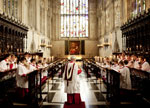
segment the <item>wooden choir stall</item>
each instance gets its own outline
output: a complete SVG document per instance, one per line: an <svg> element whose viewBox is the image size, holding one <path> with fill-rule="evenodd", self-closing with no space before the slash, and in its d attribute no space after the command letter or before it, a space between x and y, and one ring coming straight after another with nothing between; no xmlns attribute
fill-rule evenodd
<svg viewBox="0 0 150 108"><path fill-rule="evenodd" d="M139 102L141 102L146 105L150 105L150 86L147 85L150 85L150 73L144 71L131 68L130 69L130 74L131 78L132 88L131 90L125 90L120 88L120 73L110 68L107 68L102 65L98 64L92 59L84 59L83 62L83 69L84 67L86 74L87 72L87 80L93 73L96 77L97 75L96 80L100 79L98 78L102 79L106 88L106 91L99 91L106 94L106 101L111 105L120 105L122 101L126 100L125 99L128 101L134 101L138 103ZM103 83L97 83L96 81L96 84L100 84L100 90L101 88L101 84ZM136 101L135 99L136 97Z"/></svg>
<svg viewBox="0 0 150 108"><path fill-rule="evenodd" d="M27 44L26 40L27 41L26 37L27 39L27 34L28 28L23 24L19 21L11 17L7 16L4 14L0 14L0 57L1 59L3 55L9 53L17 54L21 53L25 53L24 52L25 47L26 49L25 42L27 46Z"/></svg>
<svg viewBox="0 0 150 108"><path fill-rule="evenodd" d="M146 11L145 11L141 13L135 17L131 19L129 19L126 23L121 26L122 35L122 39L123 49L126 53L133 54L141 55L146 57L146 59L147 57L149 62L150 58L149 60L150 56L150 29L149 31L150 27L150 8L147 13Z"/></svg>
<svg viewBox="0 0 150 108"><path fill-rule="evenodd" d="M12 107L16 105L16 104L23 103L24 104L29 107L36 107L36 108L41 106L43 101L45 98L42 97L42 94L48 94L49 92L49 84L53 84L53 81L52 82L52 83L49 83L50 80L53 80L53 78L56 75L54 74L59 74L61 78L64 68L66 61L65 59L59 59L49 64L47 67L36 70L27 74L28 80L29 84L28 82L29 91L27 96L27 100L24 100L21 102L19 98L17 97L16 92L16 69L9 70L4 72L0 72L0 105L4 105L10 107ZM45 72L43 71L48 71L48 75L47 77L43 79L41 76L42 76L42 72ZM47 91L43 91L43 90L47 85Z"/></svg>

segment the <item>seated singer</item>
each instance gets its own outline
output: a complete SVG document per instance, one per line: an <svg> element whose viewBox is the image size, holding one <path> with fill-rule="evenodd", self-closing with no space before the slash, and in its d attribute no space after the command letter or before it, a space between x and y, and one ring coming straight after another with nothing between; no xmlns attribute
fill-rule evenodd
<svg viewBox="0 0 150 108"><path fill-rule="evenodd" d="M81 103L80 90L80 83L79 74L82 72L80 68L79 70L78 64L75 63L76 59L75 56L71 56L71 61L66 64L64 73L63 78L64 76L65 93L67 93L67 104L79 104Z"/></svg>

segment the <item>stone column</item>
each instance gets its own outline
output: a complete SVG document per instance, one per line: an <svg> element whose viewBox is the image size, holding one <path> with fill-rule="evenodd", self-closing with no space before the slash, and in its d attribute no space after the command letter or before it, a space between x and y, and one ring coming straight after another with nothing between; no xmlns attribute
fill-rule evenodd
<svg viewBox="0 0 150 108"><path fill-rule="evenodd" d="M6 0L6 5L5 10L6 8L5 13L9 14L8 13L8 0Z"/></svg>
<svg viewBox="0 0 150 108"><path fill-rule="evenodd" d="M28 18L29 22L29 26L32 28L36 27L34 26L35 18L34 20L35 16L35 13L34 8L35 4L34 0L30 0L32 1L28 1L29 6L28 9L28 13L29 17L28 15L29 19Z"/></svg>
<svg viewBox="0 0 150 108"><path fill-rule="evenodd" d="M18 2L21 0L17 1L19 0L14 0L14 6L15 12L14 10L15 16L18 20L18 15L20 10L18 8L19 6L17 5L21 2Z"/></svg>
<svg viewBox="0 0 150 108"><path fill-rule="evenodd" d="M112 21L113 23L112 30L114 30L114 29L116 25L115 24L115 19L116 21L115 17L116 19L115 14L116 14L115 9L115 2L118 2L113 0L112 2L113 8L113 17L112 15L113 19ZM107 28L106 27L106 29L107 29Z"/></svg>
<svg viewBox="0 0 150 108"><path fill-rule="evenodd" d="M40 29L40 33L42 33L42 7L40 2L40 14L39 18L40 16L39 23L40 23L39 27Z"/></svg>
<svg viewBox="0 0 150 108"><path fill-rule="evenodd" d="M45 6L43 9L43 33L45 36Z"/></svg>
<svg viewBox="0 0 150 108"><path fill-rule="evenodd" d="M18 2L17 9L18 7L17 11L18 15L17 13L17 17L21 22L22 20L22 0L18 0ZM12 9L12 8L11 7L11 9Z"/></svg>
<svg viewBox="0 0 150 108"><path fill-rule="evenodd" d="M0 0L0 13L3 13L4 9L3 8L3 0Z"/></svg>
<svg viewBox="0 0 150 108"><path fill-rule="evenodd" d="M131 4L131 0L127 0L127 19L129 19L131 15L131 9L132 5Z"/></svg>
<svg viewBox="0 0 150 108"><path fill-rule="evenodd" d="M147 12L150 7L150 0L146 0L146 10Z"/></svg>
<svg viewBox="0 0 150 108"><path fill-rule="evenodd" d="M51 43L52 32L52 28L51 19L52 19L50 15L49 20L49 38Z"/></svg>
<svg viewBox="0 0 150 108"><path fill-rule="evenodd" d="M44 29L45 27L44 32L45 36L47 37L47 23L48 25L47 18L47 8L45 6L45 12L44 10L45 14L45 18Z"/></svg>
<svg viewBox="0 0 150 108"><path fill-rule="evenodd" d="M29 21L28 15L29 17L28 11L29 13L28 8L29 7L28 4L27 0L22 0L21 5L22 5L21 16L21 20L24 24L28 25L29 24L28 20Z"/></svg>
<svg viewBox="0 0 150 108"><path fill-rule="evenodd" d="M124 19L123 17L124 22L123 20L124 24L127 20L128 16L127 10L128 12L128 7L127 0L123 0L123 4L121 5L124 5L123 11L123 15Z"/></svg>
<svg viewBox="0 0 150 108"><path fill-rule="evenodd" d="M56 1L57 0L52 0L52 4L53 2L52 7L52 23L51 21L52 25L52 39L53 41L57 39L55 39L56 37L56 3L55 5Z"/></svg>
<svg viewBox="0 0 150 108"><path fill-rule="evenodd" d="M12 0L10 0L10 11L9 13L12 17Z"/></svg>
<svg viewBox="0 0 150 108"><path fill-rule="evenodd" d="M94 28L97 28L97 13L96 15L97 11L97 1L95 0L90 0L89 3L89 25L88 23L89 29L89 39L94 40L98 39L97 38L97 29Z"/></svg>
<svg viewBox="0 0 150 108"><path fill-rule="evenodd" d="M56 40L59 40L60 34L60 28L61 30L60 23L61 25L60 19L61 21L60 16L60 7L59 3L60 5L59 0L57 0L56 3Z"/></svg>
<svg viewBox="0 0 150 108"><path fill-rule="evenodd" d="M40 11L40 0L36 0L36 9L35 7L36 13L36 29L39 33L40 31L40 17L41 19L40 14L41 14Z"/></svg>
<svg viewBox="0 0 150 108"><path fill-rule="evenodd" d="M34 13L32 17L33 17L33 23L34 21L33 26L36 31L36 19L37 21L36 12L36 0L33 1L33 7L34 5L33 11Z"/></svg>

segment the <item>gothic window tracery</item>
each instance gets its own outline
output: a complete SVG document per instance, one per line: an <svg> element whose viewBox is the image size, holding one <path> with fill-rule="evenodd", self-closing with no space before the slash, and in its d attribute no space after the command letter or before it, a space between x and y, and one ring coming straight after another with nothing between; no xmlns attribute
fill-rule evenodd
<svg viewBox="0 0 150 108"><path fill-rule="evenodd" d="M61 5L60 3L61 7L61 37L88 37L88 0L61 0Z"/></svg>

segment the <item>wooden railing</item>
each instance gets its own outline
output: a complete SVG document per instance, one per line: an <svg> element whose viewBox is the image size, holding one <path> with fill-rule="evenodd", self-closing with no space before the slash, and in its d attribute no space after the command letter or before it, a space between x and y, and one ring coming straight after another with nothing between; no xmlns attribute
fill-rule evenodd
<svg viewBox="0 0 150 108"><path fill-rule="evenodd" d="M43 100L42 97L43 91L42 93L43 87L41 86L44 86L48 80L49 79L51 78L53 81L53 78L58 71L61 70L61 74L63 74L63 70L66 62L66 60L58 60L56 61L44 68L39 69L34 71L27 74L29 87L28 90L29 88L29 92L28 94L29 98L28 103L29 101L28 105L32 107L34 106L35 107L40 107L38 106L42 105ZM8 91L12 88L14 89L14 93L15 93L16 87L16 73L17 69L12 69L14 70L9 70L4 72L0 72L0 99L3 100L4 100L5 96L9 94ZM45 72L43 71L48 71L48 75L46 79L42 79L42 72ZM9 101L11 105L14 105L10 102L13 102L13 100L10 100L10 97L8 95L7 100L9 100L11 101ZM49 87L49 82L46 84L48 84L47 86ZM47 93L50 91L45 92ZM1 105L1 100L0 103Z"/></svg>
<svg viewBox="0 0 150 108"><path fill-rule="evenodd" d="M107 69L106 67L106 78L107 92L107 100L111 102L111 104L116 104L120 103L120 73L117 72L111 69Z"/></svg>
<svg viewBox="0 0 150 108"><path fill-rule="evenodd" d="M42 103L43 99L42 98L43 91L42 93L42 87L46 82L47 79L51 78L52 80L52 85L53 83L53 79L56 73L58 73L58 72L60 69L62 73L61 74L63 73L64 66L66 61L58 61L54 63L52 64L54 65L49 65L48 67L37 70L35 70L35 71L28 74L29 86L29 95L32 103L29 104L33 106L38 106L43 105L38 103ZM42 77L42 72L45 72L43 71L48 71L48 77L46 79L42 80L41 75ZM48 84L47 86L48 88L47 94L49 91L49 80L48 81L47 85ZM46 93L45 91L44 94Z"/></svg>
<svg viewBox="0 0 150 108"><path fill-rule="evenodd" d="M10 92L11 92L15 93L14 89L16 88L16 78L15 80L16 72L18 70L14 69L12 70L8 70L4 72L0 72L0 106L6 104L6 108L7 106L12 107L12 102L11 104L12 100L9 96L8 96Z"/></svg>
<svg viewBox="0 0 150 108"><path fill-rule="evenodd" d="M149 87L150 83L150 73L145 71L139 70L132 68L130 68L130 75L131 73L130 77L131 75L132 84L132 88L138 92L142 97L148 99L148 100L150 104L150 91L149 93L150 89L150 85Z"/></svg>
<svg viewBox="0 0 150 108"><path fill-rule="evenodd" d="M109 68L101 67L103 66L98 65L93 61L87 59L83 61L83 66L89 78L90 74L89 71L94 74L99 76L99 78L103 79L103 81L106 85L106 89L107 89L106 93L107 93L106 97L107 101L108 101L112 104L120 104L120 91L124 89L120 89L120 73L116 72L116 71ZM144 71L131 68L130 69L130 74L131 78L132 88L131 90L126 90L130 93L136 94L140 95L140 98L143 99L143 98L148 102L150 103L150 86L150 73ZM105 71L106 73L106 78L103 78L102 72ZM100 69L97 69L98 68Z"/></svg>

